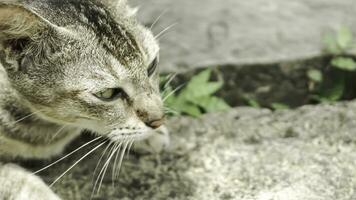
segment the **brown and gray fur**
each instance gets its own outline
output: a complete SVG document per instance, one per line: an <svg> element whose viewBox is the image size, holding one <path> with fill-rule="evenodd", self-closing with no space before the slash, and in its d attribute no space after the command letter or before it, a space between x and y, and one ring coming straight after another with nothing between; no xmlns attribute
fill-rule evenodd
<svg viewBox="0 0 356 200"><path fill-rule="evenodd" d="M28 159L45 159L60 154L68 143L78 136L84 128L117 142L123 139L138 139L147 135L160 125L163 117L162 104L158 86L158 74L148 75L147 68L158 55L159 47L152 33L135 20L135 11L128 6L126 0L0 0L0 157L3 161L0 165L0 199L29 200L27 199L46 200L60 199L37 177L16 165L5 162L15 158ZM125 91L125 95L113 101L105 102L92 95L109 88L120 88Z"/></svg>

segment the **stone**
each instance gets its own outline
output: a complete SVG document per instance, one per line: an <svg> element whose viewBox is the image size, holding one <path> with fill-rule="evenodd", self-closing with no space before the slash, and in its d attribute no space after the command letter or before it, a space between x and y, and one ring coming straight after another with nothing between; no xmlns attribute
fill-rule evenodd
<svg viewBox="0 0 356 200"><path fill-rule="evenodd" d="M215 67L228 64L233 65L272 63L315 57L323 54L324 45L321 40L325 34L339 29L343 26L349 27L356 33L356 20L354 16L356 8L356 0L296 0L292 1L280 0L250 0L246 1L238 0L181 0L177 1L167 0L132 0L131 4L140 6L139 16L142 22L150 26L163 12L163 15L154 26L153 30L156 35L172 24L177 24L159 38L162 46L161 56L161 65L162 71L167 73L178 72L184 72L202 67L211 66ZM355 50L350 50L350 53L355 53Z"/></svg>
<svg viewBox="0 0 356 200"><path fill-rule="evenodd" d="M174 118L169 120L168 125L171 131L172 141L169 151L161 154L133 153L124 161L120 177L114 187L112 177L110 173L105 177L99 194L93 196L93 199L128 199L193 199L280 200L317 200L334 199L351 200L356 199L356 111L356 101L312 106L305 106L295 110L285 110L274 112L267 109L259 109L244 107L233 109L227 112L209 114L198 119L187 117ZM55 191L65 199L89 199L93 188L92 182L94 169L99 160L101 153L100 151L76 167L54 186ZM48 173L42 175L45 180L50 183L73 162L78 159L79 155L70 162L63 163L50 169Z"/></svg>

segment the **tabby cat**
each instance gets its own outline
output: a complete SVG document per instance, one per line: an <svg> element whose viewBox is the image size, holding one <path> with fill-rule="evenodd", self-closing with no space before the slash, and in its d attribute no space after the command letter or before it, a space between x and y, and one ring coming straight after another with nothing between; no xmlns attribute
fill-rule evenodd
<svg viewBox="0 0 356 200"><path fill-rule="evenodd" d="M0 199L21 200L55 200L60 198L38 177L11 162L14 158L29 159L46 159L62 153L66 145L78 136L84 129L94 131L100 138L107 138L116 143L135 140L146 137L163 124L164 113L158 85L159 79L157 69L159 47L155 37L150 30L139 24L135 18L136 10L130 8L125 0L0 0L0 165Z"/></svg>

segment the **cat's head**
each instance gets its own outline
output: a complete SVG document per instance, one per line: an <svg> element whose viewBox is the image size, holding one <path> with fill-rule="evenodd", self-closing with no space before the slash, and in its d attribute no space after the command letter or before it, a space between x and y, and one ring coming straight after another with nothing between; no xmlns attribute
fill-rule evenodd
<svg viewBox="0 0 356 200"><path fill-rule="evenodd" d="M162 125L164 115L162 102L159 90L159 76L156 69L157 67L159 47L152 33L136 21L134 17L134 12L124 0L18 0L1 0L0 5L0 59L8 75L10 82L24 101L46 119L54 122L78 126L87 129L118 139L125 137L139 137L146 132Z"/></svg>

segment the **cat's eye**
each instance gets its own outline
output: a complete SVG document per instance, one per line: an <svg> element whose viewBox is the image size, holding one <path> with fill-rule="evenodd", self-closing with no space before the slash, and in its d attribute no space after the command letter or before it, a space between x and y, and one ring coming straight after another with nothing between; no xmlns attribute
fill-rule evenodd
<svg viewBox="0 0 356 200"><path fill-rule="evenodd" d="M107 89L94 94L94 96L103 101L113 101L118 99L119 98L126 98L127 96L127 95L123 89L119 88L109 88Z"/></svg>
<svg viewBox="0 0 356 200"><path fill-rule="evenodd" d="M155 71L156 71L158 63L158 57L156 57L149 66L148 69L147 73L148 71L148 76L152 76Z"/></svg>

